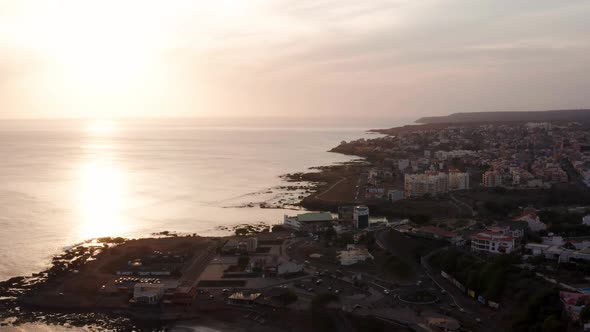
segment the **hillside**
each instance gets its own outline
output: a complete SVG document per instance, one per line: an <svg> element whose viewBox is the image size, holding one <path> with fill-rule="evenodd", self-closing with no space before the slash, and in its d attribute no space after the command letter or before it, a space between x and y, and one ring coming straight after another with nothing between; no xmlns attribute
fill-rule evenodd
<svg viewBox="0 0 590 332"><path fill-rule="evenodd" d="M446 116L424 117L417 120L414 122L424 124L447 123L491 122L538 122L561 121L582 121L586 122L590 121L590 109L578 109L574 110L559 110L537 111L515 112L484 112L462 113L456 113Z"/></svg>

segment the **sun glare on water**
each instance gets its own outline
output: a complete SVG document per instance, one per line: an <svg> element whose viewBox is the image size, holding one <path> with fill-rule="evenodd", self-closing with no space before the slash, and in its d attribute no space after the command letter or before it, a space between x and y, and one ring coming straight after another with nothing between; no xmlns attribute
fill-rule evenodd
<svg viewBox="0 0 590 332"><path fill-rule="evenodd" d="M83 239L87 239L105 236L116 236L124 234L129 230L128 223L124 210L127 206L128 196L128 178L127 174L121 165L117 163L114 153L114 146L110 139L118 130L116 125L113 121L102 120L90 122L85 129L91 139L83 146L87 151L87 158L81 162L78 172L78 186L75 193L78 199L79 223L79 234Z"/></svg>

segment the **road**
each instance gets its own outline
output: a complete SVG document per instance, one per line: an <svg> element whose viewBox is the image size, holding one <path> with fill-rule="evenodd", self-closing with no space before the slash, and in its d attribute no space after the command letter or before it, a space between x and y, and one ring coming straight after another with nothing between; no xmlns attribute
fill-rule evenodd
<svg viewBox="0 0 590 332"><path fill-rule="evenodd" d="M215 257L216 253L215 248L217 247L213 244L210 244L207 248L193 258L193 260L190 265L183 270L181 279L179 281L179 286L186 287L191 287L196 286L198 278L213 258Z"/></svg>

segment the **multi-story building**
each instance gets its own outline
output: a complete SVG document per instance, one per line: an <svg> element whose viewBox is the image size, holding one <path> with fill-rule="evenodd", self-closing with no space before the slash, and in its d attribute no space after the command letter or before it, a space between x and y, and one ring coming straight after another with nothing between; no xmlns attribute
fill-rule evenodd
<svg viewBox="0 0 590 332"><path fill-rule="evenodd" d="M368 227L369 225L369 208L366 206L355 206L353 212L353 223L355 228L358 229L363 229Z"/></svg>
<svg viewBox="0 0 590 332"><path fill-rule="evenodd" d="M483 173L482 178L482 185L486 187L494 187L501 186L502 184L502 177L500 173L499 172L491 171L487 171Z"/></svg>
<svg viewBox="0 0 590 332"><path fill-rule="evenodd" d="M477 252L502 253L511 253L515 246L515 241L514 237L503 232L492 230L487 230L471 236L471 250Z"/></svg>
<svg viewBox="0 0 590 332"><path fill-rule="evenodd" d="M449 177L448 182L448 183L449 190L466 190L470 188L470 182L469 175L468 173L458 172L449 172L448 177Z"/></svg>
<svg viewBox="0 0 590 332"><path fill-rule="evenodd" d="M449 188L449 178L447 174L443 173L427 173L423 174L405 174L405 197L419 197L428 194L435 195L448 192Z"/></svg>

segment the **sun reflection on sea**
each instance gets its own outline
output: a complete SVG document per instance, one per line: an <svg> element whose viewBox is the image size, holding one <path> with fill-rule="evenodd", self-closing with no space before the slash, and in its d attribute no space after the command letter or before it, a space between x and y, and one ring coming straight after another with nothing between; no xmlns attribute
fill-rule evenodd
<svg viewBox="0 0 590 332"><path fill-rule="evenodd" d="M128 196L128 178L126 173L113 157L113 146L98 142L90 142L83 147L87 150L87 158L81 162L79 169L78 208L80 219L79 234L82 238L87 239L104 236L117 236L125 233L128 229L128 221L124 213ZM101 131L102 134L107 134L112 131Z"/></svg>

